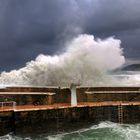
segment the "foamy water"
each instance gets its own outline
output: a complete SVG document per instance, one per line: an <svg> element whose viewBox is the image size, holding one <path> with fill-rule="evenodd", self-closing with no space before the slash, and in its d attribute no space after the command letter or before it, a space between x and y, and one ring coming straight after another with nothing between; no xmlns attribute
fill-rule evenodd
<svg viewBox="0 0 140 140"><path fill-rule="evenodd" d="M116 81L120 82L123 87L123 85L128 86L140 86L140 71L122 71L124 72L119 72L119 74L117 73L113 75L112 75Z"/></svg>
<svg viewBox="0 0 140 140"><path fill-rule="evenodd" d="M108 122L102 122L98 125L93 125L92 127L84 129L79 130L75 132L61 134L53 136L48 136L48 140L58 139L63 140L95 140L139 140L140 138L140 124L132 125L126 125L128 124L121 125L116 123Z"/></svg>
<svg viewBox="0 0 140 140"><path fill-rule="evenodd" d="M59 134L50 136L48 136L45 134L36 135L32 136L20 137L12 135L9 134L2 137L0 137L1 140L139 140L140 138L140 124L130 125L126 124L122 125L116 123L108 122L101 122L100 124L91 126L91 127L72 132Z"/></svg>

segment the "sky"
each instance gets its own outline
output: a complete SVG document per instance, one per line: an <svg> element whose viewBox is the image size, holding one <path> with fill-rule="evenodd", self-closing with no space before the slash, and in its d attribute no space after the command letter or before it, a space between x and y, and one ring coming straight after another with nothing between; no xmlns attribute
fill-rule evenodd
<svg viewBox="0 0 140 140"><path fill-rule="evenodd" d="M127 59L140 59L140 9L140 0L0 0L0 71L8 71L19 68L23 67L29 61L33 60L40 54L44 54L53 55L57 53L60 53L64 46L64 43L80 34L91 34L98 38L106 38L110 36L114 36L122 41L122 46L124 49L124 54Z"/></svg>

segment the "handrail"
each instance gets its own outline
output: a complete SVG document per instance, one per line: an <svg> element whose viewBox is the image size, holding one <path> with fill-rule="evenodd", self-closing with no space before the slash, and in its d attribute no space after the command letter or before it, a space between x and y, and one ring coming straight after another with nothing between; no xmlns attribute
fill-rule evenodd
<svg viewBox="0 0 140 140"><path fill-rule="evenodd" d="M100 93L98 94L102 93L100 94L105 93L123 93L121 94L126 93L140 93L140 91L117 91L113 90L115 91L85 91L85 94L95 94Z"/></svg>
<svg viewBox="0 0 140 140"><path fill-rule="evenodd" d="M1 107L2 111L4 111L6 104L13 104L10 106L12 106L14 107L9 109L12 110L10 109L15 110L16 110L16 102L14 101L8 101L4 102L0 102L0 107L1 105L0 109ZM8 106L9 108L10 105ZM4 107L4 105L5 105L5 106Z"/></svg>

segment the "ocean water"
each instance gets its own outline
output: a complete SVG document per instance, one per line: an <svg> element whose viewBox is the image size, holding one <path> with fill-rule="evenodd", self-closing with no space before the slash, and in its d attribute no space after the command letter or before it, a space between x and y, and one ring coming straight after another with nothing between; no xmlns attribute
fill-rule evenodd
<svg viewBox="0 0 140 140"><path fill-rule="evenodd" d="M119 124L111 122L102 122L97 125L92 125L91 127L87 128L82 128L79 130L67 133L63 133L49 136L45 134L41 134L32 136L25 136L27 137L21 136L15 136L11 134L8 134L4 136L0 137L0 140L140 140L140 124Z"/></svg>

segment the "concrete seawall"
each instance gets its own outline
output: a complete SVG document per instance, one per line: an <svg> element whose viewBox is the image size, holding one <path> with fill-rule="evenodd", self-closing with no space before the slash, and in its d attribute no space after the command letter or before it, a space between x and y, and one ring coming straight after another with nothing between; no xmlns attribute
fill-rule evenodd
<svg viewBox="0 0 140 140"><path fill-rule="evenodd" d="M91 125L92 124L96 124L100 122L101 121L110 121L120 123L139 123L140 121L140 105L122 105L123 110L121 118L120 119L120 114L119 105L110 105L106 106L86 106L72 107L68 107L49 109L43 109L14 111L1 112L0 115L0 135L3 135L12 132L16 134L22 134L43 133L47 133L52 134L55 132L60 132L74 130Z"/></svg>
<svg viewBox="0 0 140 140"><path fill-rule="evenodd" d="M0 102L14 101L18 104L16 105L25 105L29 104L40 105L46 105L58 103L70 103L71 101L71 90L70 88L50 87L6 87L8 88L0 89ZM77 87L76 90L77 102L93 102L112 101L140 101L140 87Z"/></svg>
<svg viewBox="0 0 140 140"><path fill-rule="evenodd" d="M44 133L42 132L52 134L58 132L74 130L94 124L98 123L101 121L110 121L120 123L140 123L140 87L95 87L76 87L77 105L75 106L71 106L71 90L68 88L43 88L29 87L31 88L23 87L10 87L5 89L0 89L0 101L2 102L15 101L17 106L14 108L8 104L9 105L4 105L0 107L0 135L3 135L12 132L16 134L21 134Z"/></svg>

